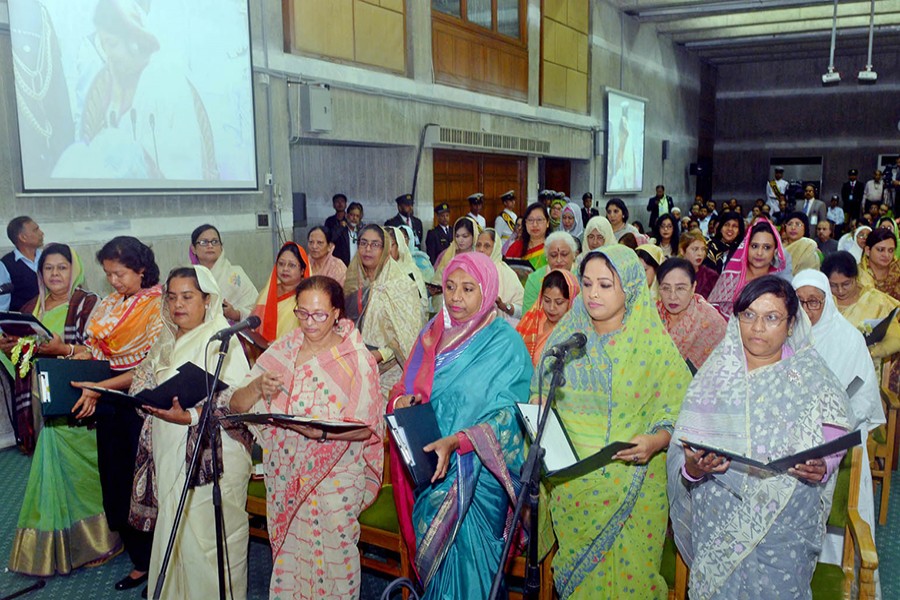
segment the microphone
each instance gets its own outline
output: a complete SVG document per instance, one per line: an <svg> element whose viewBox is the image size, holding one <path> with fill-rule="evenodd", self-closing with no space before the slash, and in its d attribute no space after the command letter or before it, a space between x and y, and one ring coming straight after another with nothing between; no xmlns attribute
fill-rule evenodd
<svg viewBox="0 0 900 600"><path fill-rule="evenodd" d="M231 326L223 329L214 334L210 339L210 341L222 341L243 330L248 329L254 329L260 326L261 320L257 315L251 315L250 317Z"/></svg>
<svg viewBox="0 0 900 600"><path fill-rule="evenodd" d="M545 355L553 356L559 359L563 359L571 351L585 346L587 342L586 335L580 332L575 332L568 339L563 342L552 347L545 351Z"/></svg>
<svg viewBox="0 0 900 600"><path fill-rule="evenodd" d="M0 295L11 294L14 290L14 284L11 282L0 285Z"/></svg>

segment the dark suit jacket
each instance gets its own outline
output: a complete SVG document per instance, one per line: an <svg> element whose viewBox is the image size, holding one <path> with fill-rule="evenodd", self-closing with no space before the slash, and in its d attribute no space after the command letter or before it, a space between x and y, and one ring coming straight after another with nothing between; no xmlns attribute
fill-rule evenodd
<svg viewBox="0 0 900 600"><path fill-rule="evenodd" d="M826 257L838 251L838 244L836 240L830 239L825 242L823 242L816 237L816 242L819 249L822 253L824 257Z"/></svg>
<svg viewBox="0 0 900 600"><path fill-rule="evenodd" d="M346 225L346 213L342 222L337 219L336 215L332 215L327 218L323 226L326 232L327 239L332 242L334 242L341 229Z"/></svg>
<svg viewBox="0 0 900 600"><path fill-rule="evenodd" d="M350 259L350 230L346 227L341 227L337 233L333 240L334 245L333 255L341 260L345 265L349 265ZM360 223L359 227L355 231L357 237L364 224Z"/></svg>
<svg viewBox="0 0 900 600"><path fill-rule="evenodd" d="M416 247L421 250L421 246L423 241L423 225L421 220L414 216L411 216L412 228L418 241ZM406 225L405 221L399 213L385 222L385 226L398 227L402 225Z"/></svg>
<svg viewBox="0 0 900 600"><path fill-rule="evenodd" d="M592 217L599 216L599 212L597 208L591 208L589 213L584 207L581 208L582 216L582 225L586 227L587 223Z"/></svg>
<svg viewBox="0 0 900 600"><path fill-rule="evenodd" d="M659 212L659 202L661 199L654 195L653 197L649 198L647 208L649 212L649 228L653 230L660 215ZM669 211L674 207L673 201L671 197L667 195L663 197L667 199Z"/></svg>
<svg viewBox="0 0 900 600"><path fill-rule="evenodd" d="M435 264L438 257L450 244L453 238L452 228L448 226L446 234L440 226L438 226L428 232L426 240L426 250L432 264Z"/></svg>
<svg viewBox="0 0 900 600"><path fill-rule="evenodd" d="M843 183L841 191L842 206L847 214L852 218L858 218L861 213L860 209L862 205L862 201L865 188L865 182L857 180L854 187L851 188L851 182L847 181ZM851 189L853 197L851 201Z"/></svg>

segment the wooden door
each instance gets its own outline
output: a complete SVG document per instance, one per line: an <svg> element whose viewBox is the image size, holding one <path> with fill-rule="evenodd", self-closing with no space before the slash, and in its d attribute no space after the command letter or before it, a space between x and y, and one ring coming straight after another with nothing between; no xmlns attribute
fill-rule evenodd
<svg viewBox="0 0 900 600"><path fill-rule="evenodd" d="M544 159L544 188L564 193L566 195L571 197L570 189L571 183L571 161L563 159L549 159Z"/></svg>
<svg viewBox="0 0 900 600"><path fill-rule="evenodd" d="M527 160L523 157L440 150L435 150L433 157L434 185L434 205L445 202L451 207L451 223L469 212L469 204L467 199L472 193L480 192L484 194L484 207L482 213L485 217L488 227L492 227L495 219L503 209L500 196L511 189L515 192L517 199L516 212L521 215L524 210L526 199Z"/></svg>

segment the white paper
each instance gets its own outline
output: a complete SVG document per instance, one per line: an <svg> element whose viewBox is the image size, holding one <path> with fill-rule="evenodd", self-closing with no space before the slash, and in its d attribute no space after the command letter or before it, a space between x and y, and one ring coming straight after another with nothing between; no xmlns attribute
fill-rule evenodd
<svg viewBox="0 0 900 600"><path fill-rule="evenodd" d="M551 411L548 416L541 444L545 451L543 461L547 471L552 472L571 466L579 460L555 412ZM537 434L540 411L540 405L525 403L517 403L517 407L524 422L530 438L532 442Z"/></svg>
<svg viewBox="0 0 900 600"><path fill-rule="evenodd" d="M412 454L407 437L403 428L399 427L394 415L388 414L390 415L386 415L386 419L394 434L394 441L400 451L405 463L411 468L415 466L415 461Z"/></svg>

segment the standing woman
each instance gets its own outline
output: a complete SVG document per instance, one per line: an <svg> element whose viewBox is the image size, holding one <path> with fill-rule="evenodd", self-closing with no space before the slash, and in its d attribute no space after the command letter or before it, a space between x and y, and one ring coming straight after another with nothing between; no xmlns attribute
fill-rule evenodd
<svg viewBox="0 0 900 600"><path fill-rule="evenodd" d="M653 234L656 240L656 244L660 247L665 258L676 256L678 252L679 240L678 224L670 213L666 213L660 216L656 223L656 228Z"/></svg>
<svg viewBox="0 0 900 600"><path fill-rule="evenodd" d="M579 331L588 335L584 353L565 363L565 383L557 397L556 409L579 456L588 456L615 441L632 442L636 446L619 452L612 463L588 474L550 488L548 508L559 549L553 559L555 585L561 598L618 598L620 590L627 590L636 597L665 599L667 586L659 571L668 514L666 494L665 454L679 408L690 379L690 373L666 332L650 296L643 269L634 252L618 244L589 254L581 265L582 298L557 326L546 343L554 346ZM533 399L539 394L536 375L530 392ZM544 539L541 545L549 549L553 541Z"/></svg>
<svg viewBox="0 0 900 600"><path fill-rule="evenodd" d="M457 256L447 267L443 281L446 308L423 328L407 363L403 380L393 388L388 412L415 403L431 403L442 437L423 449L438 455L437 469L430 485L420 489L414 498L406 472L395 452L391 453L395 500L400 521L400 528L425 589L425 598L486 598L494 574L499 567L506 529L510 501L514 501L513 478L522 464L524 447L513 404L527 400L532 368L522 340L509 324L496 317L497 273L490 259L479 252Z"/></svg>
<svg viewBox="0 0 900 600"><path fill-rule="evenodd" d="M546 264L546 257L544 253L544 241L551 231L549 213L542 203L537 202L528 206L524 215L525 222L522 237L507 248L506 258L520 258L528 260L534 269L538 269Z"/></svg>
<svg viewBox="0 0 900 600"><path fill-rule="evenodd" d="M636 237L640 234L637 229L628 223L629 215L628 209L623 201L618 198L612 198L607 202L606 209L606 216L610 223L614 232L617 243L625 234L630 233Z"/></svg>
<svg viewBox="0 0 900 600"><path fill-rule="evenodd" d="M113 555L120 546L118 536L110 531L104 514L97 467L97 443L95 430L78 424L69 418L56 418L45 421L39 433L13 544L9 565L11 571L42 577L68 573L91 562L99 562ZM53 334L53 339L38 348L36 354L41 356L65 357L86 351L84 331L91 313L99 298L83 289L84 276L81 260L66 244L50 244L45 246L38 262L39 295L21 307L21 312L35 315ZM17 404L27 401L30 409L32 400L31 376L15 380Z"/></svg>
<svg viewBox="0 0 900 600"><path fill-rule="evenodd" d="M333 255L334 244L329 241L324 228L320 226L311 228L307 235L307 245L310 262L310 274L330 277L342 285L345 279L347 267L342 261Z"/></svg>
<svg viewBox="0 0 900 600"><path fill-rule="evenodd" d="M809 231L809 220L806 214L802 212L795 212L789 214L785 223L785 240L786 244L784 248L791 256L792 268L792 276L804 269L818 269L821 263L818 247L815 241L808 237Z"/></svg>
<svg viewBox="0 0 900 600"><path fill-rule="evenodd" d="M543 279L539 300L523 317L516 327L523 340L531 357L533 366L537 366L548 338L557 324L572 308L580 291L580 287L575 275L568 270L551 270Z"/></svg>
<svg viewBox="0 0 900 600"><path fill-rule="evenodd" d="M200 441L198 424L203 402L185 411L175 397L169 410L147 407L137 457L132 495L130 521L136 529L153 533L148 589L154 589L175 520L187 470L195 448ZM168 276L161 313L163 328L147 357L135 370L129 394L156 387L177 374L179 367L188 363L211 371L215 369L219 344L206 344L211 336L229 324L222 313L222 302L216 282L209 270L200 265L173 269ZM161 598L197 598L214 596L218 587L216 561L216 532L212 482L213 475L212 454L208 441L204 440L204 447L184 510ZM245 426L223 425L217 438L226 549L230 574L226 574L226 584L231 583L228 593L238 599L246 598L249 527L245 507L251 463L250 452L251 438ZM231 387L240 384L249 372L249 366L239 344L232 342L225 357L219 378ZM214 399L216 417L230 412L218 394Z"/></svg>
<svg viewBox="0 0 900 600"><path fill-rule="evenodd" d="M114 291L98 303L86 328L86 345L88 350L78 357L108 360L116 376L101 382L72 382L72 386L82 388L89 385L121 390L129 389L133 378L133 369L142 362L159 335L163 325L160 314L162 289L159 285L159 272L152 249L133 237L119 236L105 244L96 255ZM132 589L147 580L153 534L132 528L128 521L138 445L143 419L132 406L117 402L111 404L111 414L97 415L98 464L105 513L110 528L119 533L133 564L132 572L114 585L117 590ZM80 398L72 409L77 419L93 415L99 394L83 388Z"/></svg>
<svg viewBox="0 0 900 600"><path fill-rule="evenodd" d="M366 345L372 349L372 353L380 368L382 389L386 391L400 378L405 361L424 322L424 312L416 285L390 257L390 239L381 226L370 224L361 229L356 257L350 263L344 287L346 314L360 332Z"/></svg>
<svg viewBox="0 0 900 600"><path fill-rule="evenodd" d="M721 274L728 261L743 239L745 232L745 221L737 212L724 212L720 218L720 226L714 237L710 240L708 245L707 262L711 262L714 266L716 271Z"/></svg>
<svg viewBox="0 0 900 600"><path fill-rule="evenodd" d="M308 425L252 427L254 436L262 448L265 473L268 530L274 563L269 588L270 598L314 599L358 599L361 580L357 545L360 531L358 515L373 502L381 487L383 467L383 428L384 400L379 391L378 369L358 330L344 316L344 293L333 279L314 276L299 283L296 298L296 310L301 326L275 342L256 362L243 387L233 392L226 390L223 399L231 395L230 406L235 412L276 413L327 420L355 422L364 426L355 430L337 432Z"/></svg>
<svg viewBox="0 0 900 600"><path fill-rule="evenodd" d="M700 368L725 335L726 322L720 313L700 295L696 293L696 277L693 265L683 258L677 257L666 260L656 273L659 284L659 298L657 308L667 331L684 359L692 364L696 370Z"/></svg>
<svg viewBox="0 0 900 600"><path fill-rule="evenodd" d="M258 331L269 343L296 328L299 324L293 312L296 286L305 278L310 277L310 262L304 249L294 242L290 241L284 244L277 255L275 264L267 284L260 293L253 313L262 319Z"/></svg>
<svg viewBox="0 0 900 600"><path fill-rule="evenodd" d="M498 271L499 285L498 295L496 303L499 314L514 327L522 316L522 307L524 296L524 289L516 273L503 261L497 233L493 228L487 228L479 235L476 244L476 250L490 257Z"/></svg>
<svg viewBox="0 0 900 600"><path fill-rule="evenodd" d="M900 260L896 259L894 255L897 247L896 238L892 230L882 227L878 227L869 234L866 240L863 258L860 263L860 282L863 286L872 287L891 296L896 300L900 300Z"/></svg>
<svg viewBox="0 0 900 600"><path fill-rule="evenodd" d="M617 241L611 225L606 217L602 216L597 216L591 218L586 224L581 246L581 251L576 259L573 270L577 272L580 268L582 262L587 254L603 246L610 246L617 243Z"/></svg>
<svg viewBox="0 0 900 600"><path fill-rule="evenodd" d="M233 264L226 258L221 236L217 228L209 224L205 224L196 228L191 235L191 247L189 253L192 264L200 264L211 271L222 294L223 314L228 321L236 322L247 318L253 310L258 293L253 283L241 267Z"/></svg>
<svg viewBox="0 0 900 600"><path fill-rule="evenodd" d="M708 251L707 246L707 241L699 230L687 231L679 240L679 255L689 261L695 269L697 286L696 293L707 299L718 281L720 275L706 264Z"/></svg>

